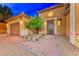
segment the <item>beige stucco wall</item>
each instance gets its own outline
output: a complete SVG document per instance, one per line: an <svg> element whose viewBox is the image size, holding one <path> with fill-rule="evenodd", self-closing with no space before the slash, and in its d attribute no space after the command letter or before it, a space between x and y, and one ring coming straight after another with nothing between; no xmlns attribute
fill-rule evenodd
<svg viewBox="0 0 79 59"><path fill-rule="evenodd" d="M7 28L5 27L7 27L6 24L7 23L0 23L0 34L5 33L6 33Z"/></svg>
<svg viewBox="0 0 79 59"><path fill-rule="evenodd" d="M66 36L69 37L70 37L70 12L68 12L68 14L66 16Z"/></svg>
<svg viewBox="0 0 79 59"><path fill-rule="evenodd" d="M57 26L57 33L59 35L65 35L65 18L63 14L64 10L64 7L63 6L61 7L50 10L39 13L40 17L45 21L55 19L53 20L57 19L61 19L61 25L59 26ZM43 27L45 27L43 30L44 33L48 32L47 31L47 26L46 25L48 24L44 23L47 24ZM53 12L53 15L52 16L48 16L49 11L50 12ZM57 23L55 24L57 25Z"/></svg>
<svg viewBox="0 0 79 59"><path fill-rule="evenodd" d="M75 45L79 48L79 3L76 3L75 6L75 39L74 37L75 41Z"/></svg>
<svg viewBox="0 0 79 59"><path fill-rule="evenodd" d="M76 3L75 6L75 34L78 34L79 37L79 4Z"/></svg>

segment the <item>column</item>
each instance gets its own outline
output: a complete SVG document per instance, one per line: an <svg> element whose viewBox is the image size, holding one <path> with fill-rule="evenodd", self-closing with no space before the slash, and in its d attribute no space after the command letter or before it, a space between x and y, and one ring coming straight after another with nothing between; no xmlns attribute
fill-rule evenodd
<svg viewBox="0 0 79 59"><path fill-rule="evenodd" d="M74 11L75 13L74 8L74 3L71 3L70 6L70 41L74 46L75 34L75 16Z"/></svg>

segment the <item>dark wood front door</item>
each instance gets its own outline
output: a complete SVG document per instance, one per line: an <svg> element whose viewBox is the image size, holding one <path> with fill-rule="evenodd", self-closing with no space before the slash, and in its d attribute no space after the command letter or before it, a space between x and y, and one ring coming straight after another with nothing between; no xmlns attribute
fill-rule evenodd
<svg viewBox="0 0 79 59"><path fill-rule="evenodd" d="M14 23L10 25L10 34L16 35L20 35L20 26L19 21L18 23Z"/></svg>
<svg viewBox="0 0 79 59"><path fill-rule="evenodd" d="M54 21L52 20L48 20L47 23L47 34L54 34Z"/></svg>

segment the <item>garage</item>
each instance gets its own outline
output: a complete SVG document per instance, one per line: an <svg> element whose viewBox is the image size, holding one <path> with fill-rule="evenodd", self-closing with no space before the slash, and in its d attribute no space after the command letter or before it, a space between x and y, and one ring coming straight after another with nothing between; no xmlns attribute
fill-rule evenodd
<svg viewBox="0 0 79 59"><path fill-rule="evenodd" d="M15 35L20 35L20 23L18 22L16 23L10 24L10 34Z"/></svg>
<svg viewBox="0 0 79 59"><path fill-rule="evenodd" d="M16 35L17 35L21 36L25 34L25 31L24 30L26 29L25 24L30 18L24 14L22 13L18 15L10 18L5 21L7 24L6 23L7 27L7 34Z"/></svg>

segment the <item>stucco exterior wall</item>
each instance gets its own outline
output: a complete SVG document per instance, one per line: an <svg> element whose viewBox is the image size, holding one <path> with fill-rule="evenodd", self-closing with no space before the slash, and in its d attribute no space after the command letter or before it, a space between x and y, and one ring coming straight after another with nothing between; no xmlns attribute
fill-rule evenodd
<svg viewBox="0 0 79 59"><path fill-rule="evenodd" d="M0 23L0 34L5 33L6 33L7 28L6 23Z"/></svg>
<svg viewBox="0 0 79 59"><path fill-rule="evenodd" d="M68 14L66 16L66 36L69 37L70 37L70 12L68 12Z"/></svg>
<svg viewBox="0 0 79 59"><path fill-rule="evenodd" d="M76 36L78 36L79 38L79 4L76 3L75 6L75 23L76 21L75 28L75 32Z"/></svg>
<svg viewBox="0 0 79 59"><path fill-rule="evenodd" d="M61 19L61 25L59 26L55 26L57 27L57 34L60 35L65 35L65 18L63 14L64 10L64 9L63 5L62 7L60 7L50 10L39 13L40 17L42 18L45 23L44 27L45 27L43 30L43 31L45 34L47 29L47 25L46 21L50 19L50 20L55 19L53 20L57 19ZM52 12L53 12L53 15L52 16L48 16L48 12L49 13ZM55 22L56 24L57 25L57 21Z"/></svg>
<svg viewBox="0 0 79 59"><path fill-rule="evenodd" d="M79 48L79 4L77 2L75 5L75 39L74 37L75 41L75 45Z"/></svg>

